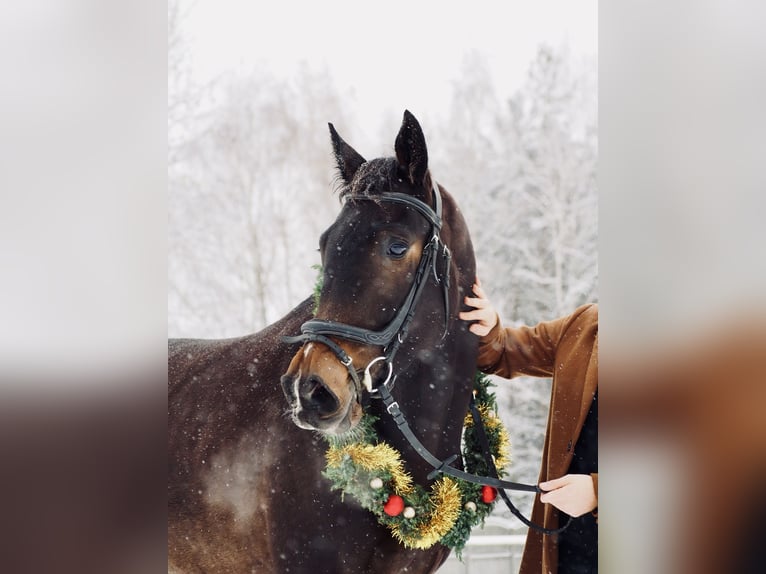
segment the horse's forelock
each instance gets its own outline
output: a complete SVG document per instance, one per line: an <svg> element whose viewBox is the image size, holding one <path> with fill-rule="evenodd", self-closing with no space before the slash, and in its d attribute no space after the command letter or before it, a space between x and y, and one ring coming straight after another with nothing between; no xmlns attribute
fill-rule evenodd
<svg viewBox="0 0 766 574"><path fill-rule="evenodd" d="M336 188L340 199L352 199L356 196L376 196L388 191L394 191L406 181L406 175L401 170L401 166L394 157L372 159L362 164L354 175L350 183L346 184L339 178L338 182L339 186ZM431 198L429 191L431 184L431 175L427 172L424 181L423 197L418 197L430 204Z"/></svg>
<svg viewBox="0 0 766 574"><path fill-rule="evenodd" d="M354 175L350 183L344 186L340 190L340 197L352 197L356 195L379 195L380 193L394 189L399 182L398 165L395 158L376 158L361 165Z"/></svg>

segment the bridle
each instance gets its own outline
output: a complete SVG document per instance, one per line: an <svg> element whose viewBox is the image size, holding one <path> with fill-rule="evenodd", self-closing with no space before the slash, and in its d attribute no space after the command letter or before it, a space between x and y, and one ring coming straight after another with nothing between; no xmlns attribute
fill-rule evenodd
<svg viewBox="0 0 766 574"><path fill-rule="evenodd" d="M301 324L301 335L282 338L287 343L320 342L329 347L348 371L360 397L364 386L372 398L380 398L380 388L385 386L390 392L395 380L393 362L395 355L406 338L418 304L425 287L430 269L436 282L443 287L445 324L442 341L448 332L451 252L440 236L442 224L441 213L442 200L438 185L433 184L434 208L411 195L395 192L383 192L377 195L356 195L352 200L369 200L401 204L414 209L430 223L430 238L423 247L415 278L403 303L392 320L382 329L375 331L343 323L319 319L313 319ZM372 360L364 370L364 378L360 379L349 355L329 337L334 337L367 345L383 347L383 355ZM388 367L386 380L373 388L370 367L383 360Z"/></svg>
<svg viewBox="0 0 766 574"><path fill-rule="evenodd" d="M392 320L382 329L375 331L343 323L319 319L313 319L301 324L301 335L282 338L287 343L319 342L329 347L347 369L356 387L357 395L361 397L363 386L371 398L382 399L388 413L411 446L435 470L427 476L432 481L437 475L442 474L463 480L496 488L511 512L525 524L545 534L555 534L569 527L571 518L559 529L548 529L533 523L521 514L505 493L505 489L540 493L544 492L537 486L501 480L491 456L485 428L480 415L472 397L469 405L491 476L485 477L465 472L450 465L459 457L454 455L444 460L438 459L423 445L411 429L398 404L391 394L396 377L393 373L393 359L405 339L427 280L429 268L432 272L435 280L443 289L445 325L441 340L447 336L449 324L449 296L451 252L440 236L442 224L442 201L438 185L433 182L434 209L414 196L396 192L383 192L377 195L354 195L353 200L369 200L401 204L416 210L430 223L430 238L423 248L414 280L403 303ZM330 336L363 344L383 347L383 354L367 363L362 381L353 366L351 358ZM373 387L370 368L379 361L384 361L388 368L387 376L383 382ZM437 266L440 258L442 262L441 269Z"/></svg>

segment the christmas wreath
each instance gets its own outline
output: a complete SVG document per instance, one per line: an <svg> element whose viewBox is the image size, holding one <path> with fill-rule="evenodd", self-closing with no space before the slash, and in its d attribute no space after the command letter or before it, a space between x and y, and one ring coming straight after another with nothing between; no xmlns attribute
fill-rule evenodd
<svg viewBox="0 0 766 574"><path fill-rule="evenodd" d="M352 496L365 508L371 511L380 523L389 528L395 538L408 548L426 549L438 542L454 550L459 557L474 526L483 523L495 504L496 489L445 476L435 481L428 490L416 484L405 468L399 452L386 443L380 440L374 428L376 417L366 414L354 430L340 436L326 436L329 446L326 455L327 464L323 474L332 482L332 488ZM477 372L474 382L474 399L484 424L494 462L501 476L508 459L509 440L507 432L498 416L495 395L488 390L492 383L485 375ZM490 473L479 445L472 417L469 412L464 422L462 455L465 471L487 477Z"/></svg>

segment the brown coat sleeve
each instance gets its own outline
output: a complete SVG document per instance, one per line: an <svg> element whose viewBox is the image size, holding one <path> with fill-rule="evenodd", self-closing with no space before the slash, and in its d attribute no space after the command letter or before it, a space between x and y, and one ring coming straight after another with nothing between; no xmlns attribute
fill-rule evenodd
<svg viewBox="0 0 766 574"><path fill-rule="evenodd" d="M576 310L571 315L539 324L533 327L524 326L513 328L504 328L501 324L499 317L496 325L489 333L480 339L477 367L483 372L509 378L520 376L551 377L554 373L555 357L559 342L566 329L591 305L583 305Z"/></svg>

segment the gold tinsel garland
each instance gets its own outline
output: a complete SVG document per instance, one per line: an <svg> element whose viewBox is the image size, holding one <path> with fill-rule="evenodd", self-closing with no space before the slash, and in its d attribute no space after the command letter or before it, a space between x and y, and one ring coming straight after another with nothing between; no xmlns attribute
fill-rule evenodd
<svg viewBox="0 0 766 574"><path fill-rule="evenodd" d="M418 527L416 533L405 532L400 524L388 525L396 539L403 543L406 547L423 549L428 548L441 539L453 526L461 510L461 494L456 482L448 477L443 477L432 484L430 495L430 510L427 521ZM384 442L375 445L354 443L340 447L331 446L326 453L328 467L339 468L346 456L354 464L373 474L378 473L390 474L393 493L402 496L410 495L414 490L412 477L404 470L404 466L398 451Z"/></svg>
<svg viewBox="0 0 766 574"><path fill-rule="evenodd" d="M489 513L494 502L483 502L476 486L448 477L442 477L433 483L429 492L414 484L411 476L405 469L399 452L385 442L378 442L370 423L366 436L354 442L331 444L326 453L327 467L325 474L334 482L333 486L358 498L363 505L375 513L379 521L390 529L393 536L408 548L426 549L439 542L455 548L459 553L470 533L470 527L480 522ZM477 381L478 389L477 406L487 433L491 438L491 453L497 468L501 470L508 463L509 436L495 411L494 398L487 393L488 381ZM386 494L405 498L417 507L417 519L414 512L408 517L385 515L382 509ZM466 437L473 434L474 421L469 412L464 422ZM370 477L379 482L373 487ZM461 520L461 528L455 525ZM382 484L388 485L384 490Z"/></svg>
<svg viewBox="0 0 766 574"><path fill-rule="evenodd" d="M404 470L404 466L398 451L385 443L380 443L375 445L367 444L354 443L341 447L331 446L326 453L328 466L339 467L343 460L344 456L348 456L353 463L370 472L387 472L392 476L393 490L400 495L409 494L412 490L412 477Z"/></svg>
<svg viewBox="0 0 766 574"><path fill-rule="evenodd" d="M448 533L455 523L461 511L461 493L455 481L447 477L443 477L432 485L430 498L432 506L428 521L419 527L416 535L404 533L400 526L395 526L391 529L395 537L408 548L426 549L439 542L444 535Z"/></svg>

